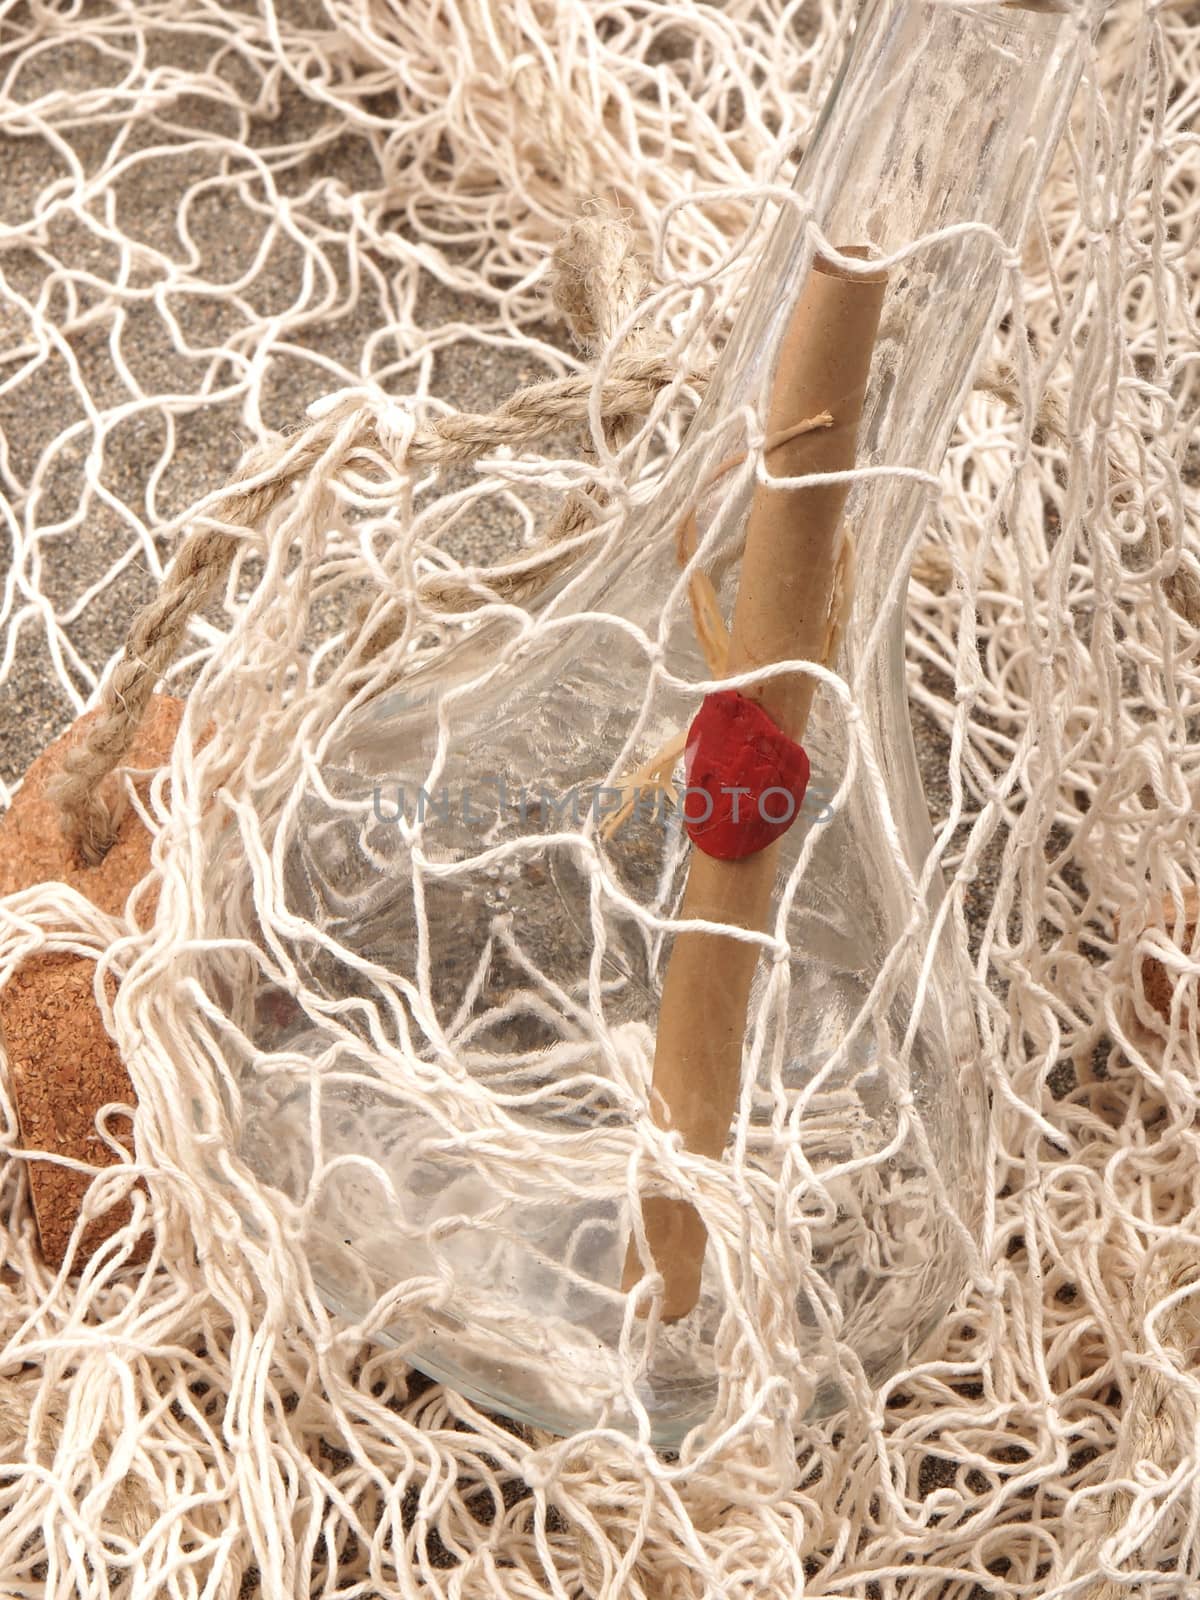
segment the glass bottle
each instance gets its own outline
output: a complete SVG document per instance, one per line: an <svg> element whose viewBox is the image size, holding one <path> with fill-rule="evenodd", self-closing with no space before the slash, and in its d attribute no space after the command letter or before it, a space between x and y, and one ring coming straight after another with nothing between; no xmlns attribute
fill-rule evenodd
<svg viewBox="0 0 1200 1600"><path fill-rule="evenodd" d="M904 674L905 565L955 420L1004 301L1005 253L1020 245L1090 43L1086 21L1050 9L923 0L867 0L845 60L696 420L665 477L634 489L630 525L540 598L532 628L504 618L482 623L338 722L286 847L288 910L316 925L334 948L295 936L290 954L341 1030L337 1037L268 1005L260 1042L274 1064L243 1082L243 1155L261 1179L301 1197L317 1162L333 1163L307 1227L313 1271L331 1307L361 1317L382 1293L397 1295L386 1326L415 1364L492 1408L562 1432L601 1421L672 1445L713 1411L730 1348L729 1285L775 1250L802 1285L786 1312L798 1413L837 1406L848 1359L876 1381L916 1353L961 1290L978 1209L984 1115L976 1039L958 953L936 920L943 884L925 869L932 842L907 715ZM760 959L747 1009L740 1098L729 1136L738 1180L706 1192L723 1243L707 1243L695 1306L680 1316L655 1315L653 1274L631 1289L624 1267L642 1193L682 1193L666 1160L629 1164L646 1121L663 983L692 849L670 806L647 807L606 831L607 792L679 739L713 677L679 568L675 532L692 516L719 607L732 612L754 476L727 468L761 439L784 336L820 249L849 242L886 262L888 279L858 435L857 467L843 519L857 550L853 601L837 664L862 715L854 724L831 686L817 688L803 739L813 777L798 818L778 846L771 904L789 954L783 991Z"/></svg>

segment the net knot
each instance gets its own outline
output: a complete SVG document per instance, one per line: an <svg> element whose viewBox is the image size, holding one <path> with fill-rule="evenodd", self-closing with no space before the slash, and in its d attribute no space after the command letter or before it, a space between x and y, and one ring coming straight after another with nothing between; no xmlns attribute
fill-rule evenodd
<svg viewBox="0 0 1200 1600"><path fill-rule="evenodd" d="M361 407L374 413L379 399L379 391L366 385L344 387L326 394L313 401L306 409L305 415L313 422L324 421L337 414L345 414L350 408Z"/></svg>
<svg viewBox="0 0 1200 1600"><path fill-rule="evenodd" d="M407 470L409 465L408 456L411 443L417 430L417 419L411 406L403 400L390 396L377 409L374 420L380 444L399 473Z"/></svg>

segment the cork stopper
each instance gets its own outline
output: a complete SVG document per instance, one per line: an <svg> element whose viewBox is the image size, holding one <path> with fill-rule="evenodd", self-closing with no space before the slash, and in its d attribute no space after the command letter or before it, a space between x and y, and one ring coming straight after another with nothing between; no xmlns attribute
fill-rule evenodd
<svg viewBox="0 0 1200 1600"><path fill-rule="evenodd" d="M95 996L96 962L70 953L48 953L27 958L0 991L0 1035L23 1148L71 1158L95 1170L113 1165L121 1158L108 1141L116 1136L131 1149L129 1120L110 1116L107 1140L97 1127L97 1113L107 1104L135 1105L133 1085L103 1021ZM132 806L121 817L114 845L99 866L86 866L64 837L52 788L66 755L100 713L83 716L32 764L12 808L0 821L0 898L44 882L66 882L108 915L121 916L132 890L150 870L151 837ZM51 1266L60 1267L94 1173L35 1158L28 1164L31 1193L43 1256ZM127 765L150 778L168 759L183 709L180 699L157 695L127 757ZM74 1262L81 1267L100 1244L128 1221L131 1209L125 1199L86 1224ZM141 918L154 913L149 895L137 908ZM109 1000L115 993L115 982L107 977Z"/></svg>
<svg viewBox="0 0 1200 1600"><path fill-rule="evenodd" d="M51 791L69 751L80 742L103 713L98 709L80 718L30 765L12 807L0 820L0 897L46 882L64 882L88 898L99 909L113 916L121 914L131 889L145 876L149 865L150 838L132 808L121 819L112 848L97 866L87 866L64 835L59 807ZM183 700L168 695L156 695L124 762L147 782L169 759L183 710ZM121 788L114 774L106 783L113 805Z"/></svg>
<svg viewBox="0 0 1200 1600"><path fill-rule="evenodd" d="M135 1092L115 1046L105 1028L94 995L96 963L89 959L61 953L35 957L23 963L0 994L0 1025L23 1147L75 1159L97 1169L112 1165L120 1158L99 1132L96 1117L101 1107L113 1102L132 1107ZM29 1166L30 1189L43 1256L55 1268L61 1266L93 1174L50 1161L34 1159ZM82 1233L76 1263L81 1266L104 1240L130 1219L129 1201L122 1201L89 1222ZM113 1117L108 1122L109 1131L131 1148L128 1123ZM106 979L110 1000L116 985Z"/></svg>
<svg viewBox="0 0 1200 1600"><path fill-rule="evenodd" d="M1176 979L1158 959L1151 955L1145 955L1141 963L1141 979L1143 993L1148 1004L1165 1020L1169 1020L1175 993ZM1200 893L1193 885L1183 889L1182 898L1185 923L1182 933L1180 947L1183 951L1189 949L1194 939L1197 925L1200 920ZM1163 900L1161 913L1163 925L1169 930L1173 930L1177 915L1174 899L1167 895Z"/></svg>

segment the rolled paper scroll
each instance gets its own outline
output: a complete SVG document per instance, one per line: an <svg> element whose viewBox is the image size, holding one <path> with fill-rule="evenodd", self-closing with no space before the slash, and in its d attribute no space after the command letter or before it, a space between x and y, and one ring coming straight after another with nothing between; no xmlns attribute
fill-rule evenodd
<svg viewBox="0 0 1200 1600"><path fill-rule="evenodd" d="M789 659L824 662L831 651L845 600L842 517L850 485L844 482L778 490L758 484L748 519L732 622L728 672L740 673ZM750 988L760 952L760 944L691 930L676 935L664 981L652 1081L651 1112L660 1127L680 1132L687 1149L717 1160L724 1151L739 1097ZM886 274L854 275L831 260L817 259L791 321L774 378L766 425L767 435L785 433L797 420L829 412L832 424L791 437L771 452L771 474L788 478L846 471L854 467L858 429L886 285ZM769 928L781 840L740 859L719 859L693 850L680 916L763 932ZM685 1317L697 1303L706 1244L705 1225L688 1201L653 1195L642 1202L648 1244L664 1283L662 1314L667 1321ZM799 670L745 687L741 691L797 743L803 736L817 681ZM630 1290L644 1275L645 1264L631 1241L622 1286ZM844 257L867 259L870 252L858 247L838 252Z"/></svg>

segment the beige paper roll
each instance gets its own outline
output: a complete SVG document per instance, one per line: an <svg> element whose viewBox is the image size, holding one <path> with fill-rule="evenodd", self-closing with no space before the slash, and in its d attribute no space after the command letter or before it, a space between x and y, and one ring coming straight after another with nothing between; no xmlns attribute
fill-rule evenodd
<svg viewBox="0 0 1200 1600"><path fill-rule="evenodd" d="M681 1131L686 1148L714 1159L723 1153L738 1100L749 995L760 947L716 934L685 933L677 935L665 976L652 1081L652 1113L659 1126ZM749 516L732 623L729 672L738 673L785 659L823 660L829 646L846 483L776 491L758 485ZM772 390L766 433L777 434L803 419L828 411L832 425L791 438L771 452L772 475L787 477L848 470L854 466L857 435L887 276L851 277L823 259L815 264L786 334ZM681 914L764 932L769 926L781 840L754 855L737 861L719 861L693 849ZM671 1321L688 1314L698 1298L707 1233L688 1202L651 1196L643 1207L648 1243L666 1285L661 1315ZM745 689L793 739L802 740L816 681L799 671ZM643 1264L631 1240L622 1287L630 1289L643 1275ZM855 247L840 254L865 259L869 252Z"/></svg>

